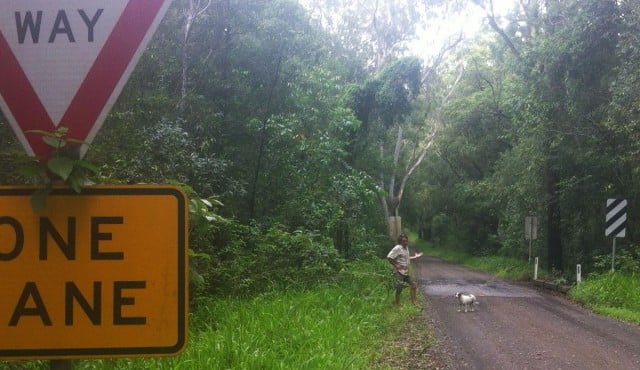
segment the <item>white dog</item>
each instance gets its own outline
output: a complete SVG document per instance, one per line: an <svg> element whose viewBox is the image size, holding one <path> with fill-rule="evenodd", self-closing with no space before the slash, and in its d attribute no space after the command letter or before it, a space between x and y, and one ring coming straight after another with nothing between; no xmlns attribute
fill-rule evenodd
<svg viewBox="0 0 640 370"><path fill-rule="evenodd" d="M461 312L463 308L465 313L469 310L473 312L474 310L474 305L479 305L479 303L474 295L469 293L465 293L457 292L455 295L458 301L458 312Z"/></svg>

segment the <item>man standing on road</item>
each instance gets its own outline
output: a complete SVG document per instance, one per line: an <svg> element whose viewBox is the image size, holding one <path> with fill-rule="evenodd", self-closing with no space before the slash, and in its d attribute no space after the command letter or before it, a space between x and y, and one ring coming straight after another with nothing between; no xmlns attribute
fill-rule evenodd
<svg viewBox="0 0 640 370"><path fill-rule="evenodd" d="M409 274L409 270L410 260L420 257L424 254L421 252L411 256L408 245L410 243L407 235L403 233L398 236L398 244L394 246L387 256L388 261L394 266L396 275L398 280L396 286L395 300L396 304L400 304L400 296L404 286L409 285L412 303L417 306L416 294L417 286Z"/></svg>

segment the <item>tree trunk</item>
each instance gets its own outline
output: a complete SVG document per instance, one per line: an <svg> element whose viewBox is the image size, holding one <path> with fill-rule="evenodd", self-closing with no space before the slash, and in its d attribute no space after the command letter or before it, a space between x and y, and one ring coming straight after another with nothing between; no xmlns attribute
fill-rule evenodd
<svg viewBox="0 0 640 370"><path fill-rule="evenodd" d="M260 134L258 154L254 171L253 182L249 198L249 218L252 219L255 217L255 211L257 192L260 178L260 174L262 170L262 166L266 156L268 140L267 133L267 126L271 112L271 105L276 88L279 81L282 59L282 55L279 56L271 85L269 89L269 93L264 112Z"/></svg>
<svg viewBox="0 0 640 370"><path fill-rule="evenodd" d="M183 31L183 40L181 60L181 94L178 108L181 113L184 112L184 106L187 94L188 84L188 72L189 60L188 45L192 26L196 18L204 13L211 4L212 0L204 1L206 0L189 0L187 5L184 10L184 15L185 19Z"/></svg>
<svg viewBox="0 0 640 370"><path fill-rule="evenodd" d="M547 211L547 229L548 267L550 271L556 270L561 271L563 270L563 253L561 225L560 205L557 193L557 175L553 169L547 169L547 194L548 198Z"/></svg>

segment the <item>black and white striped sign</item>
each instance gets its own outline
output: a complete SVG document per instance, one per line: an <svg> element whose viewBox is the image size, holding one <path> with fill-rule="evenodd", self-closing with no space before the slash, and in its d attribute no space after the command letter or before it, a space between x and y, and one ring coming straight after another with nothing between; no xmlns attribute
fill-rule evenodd
<svg viewBox="0 0 640 370"><path fill-rule="evenodd" d="M615 238L620 237L625 237L626 233L627 217L627 199L607 199L606 208L606 223L605 236L611 236Z"/></svg>

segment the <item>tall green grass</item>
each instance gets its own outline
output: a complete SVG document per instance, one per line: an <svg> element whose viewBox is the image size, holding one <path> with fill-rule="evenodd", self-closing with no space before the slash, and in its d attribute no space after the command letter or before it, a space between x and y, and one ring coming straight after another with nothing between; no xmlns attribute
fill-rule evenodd
<svg viewBox="0 0 640 370"><path fill-rule="evenodd" d="M627 321L640 324L640 296L638 293L640 290L640 276L617 273L609 273L591 277L587 280L582 282L568 293L573 299L586 305L596 312Z"/></svg>
<svg viewBox="0 0 640 370"><path fill-rule="evenodd" d="M183 353L175 357L159 358L81 360L74 363L74 369L240 369L358 369L375 368L386 342L398 335L408 318L419 311L407 303L399 307L393 304L393 292L389 293L386 288L386 277L390 274L388 263L383 260L357 264L344 271L338 283L304 291L273 292L250 299L231 298L202 300L190 315L190 329L188 346ZM32 369L47 369L44 362L9 363L0 363L0 370L20 365ZM402 297L408 303L408 291Z"/></svg>

